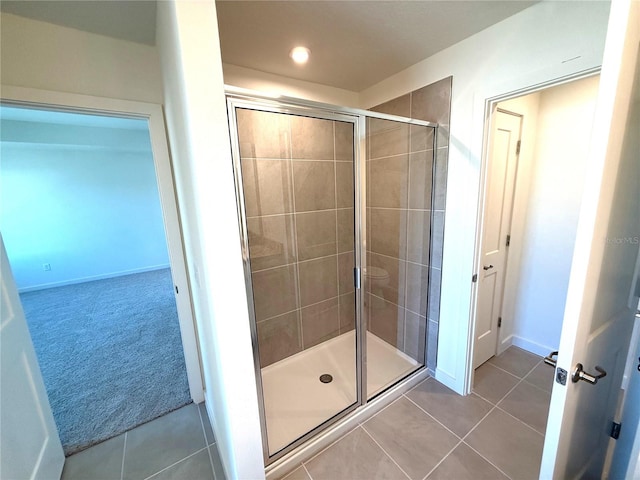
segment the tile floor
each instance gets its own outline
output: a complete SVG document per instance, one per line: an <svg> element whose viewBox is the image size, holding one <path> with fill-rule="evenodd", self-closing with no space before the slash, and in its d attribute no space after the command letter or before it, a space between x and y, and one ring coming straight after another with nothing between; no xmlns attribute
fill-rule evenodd
<svg viewBox="0 0 640 480"><path fill-rule="evenodd" d="M203 403L199 405L190 404L111 439L66 458L61 480L141 480L145 479L162 480L176 479L203 480L224 480L224 474L206 410Z"/></svg>
<svg viewBox="0 0 640 480"><path fill-rule="evenodd" d="M499 357L495 357L477 369L473 393L465 397L459 396L430 377L286 476L285 480L426 479L501 479L524 480L538 478L553 378L553 369L543 364L541 358L515 347L511 347Z"/></svg>

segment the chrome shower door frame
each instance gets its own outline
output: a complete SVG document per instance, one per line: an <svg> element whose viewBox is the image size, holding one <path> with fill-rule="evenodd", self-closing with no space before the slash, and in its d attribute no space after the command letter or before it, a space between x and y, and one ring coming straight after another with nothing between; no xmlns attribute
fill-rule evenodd
<svg viewBox="0 0 640 480"><path fill-rule="evenodd" d="M367 346L366 337L368 318L364 306L366 251L366 151L366 117L400 122L434 128L434 143L437 136L437 124L401 117L281 96L275 97L237 88L227 88L227 105L238 215L246 289L258 398L265 466L269 465L302 446L306 442L373 400L367 398ZM328 120L352 123L354 128L354 241L354 267L356 323L355 327L356 345L356 401L345 409L317 426L279 451L271 455L269 451L264 395L258 346L257 326L254 307L247 223L236 112L236 108L242 108L284 114L297 115ZM422 367L393 385L407 381L417 373L426 370L426 349ZM434 144L434 165L436 149Z"/></svg>

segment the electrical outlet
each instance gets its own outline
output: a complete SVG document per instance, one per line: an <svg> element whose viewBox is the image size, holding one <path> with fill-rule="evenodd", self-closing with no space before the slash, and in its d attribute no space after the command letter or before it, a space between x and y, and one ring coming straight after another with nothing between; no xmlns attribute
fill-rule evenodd
<svg viewBox="0 0 640 480"><path fill-rule="evenodd" d="M51 271L51 265L49 263L45 263L41 266L43 266L43 270L46 271Z"/></svg>

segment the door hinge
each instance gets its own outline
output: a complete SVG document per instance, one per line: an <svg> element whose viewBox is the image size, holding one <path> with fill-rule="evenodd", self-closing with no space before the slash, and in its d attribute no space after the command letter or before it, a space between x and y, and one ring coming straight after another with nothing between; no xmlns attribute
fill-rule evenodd
<svg viewBox="0 0 640 480"><path fill-rule="evenodd" d="M521 150L521 141L519 140L517 141L516 150L516 155L519 155Z"/></svg>
<svg viewBox="0 0 640 480"><path fill-rule="evenodd" d="M612 438L617 440L619 438L621 427L621 423L612 422L612 426L611 430L610 435Z"/></svg>
<svg viewBox="0 0 640 480"><path fill-rule="evenodd" d="M477 282L478 276L477 274L473 274L472 279L472 283L473 283Z"/></svg>
<svg viewBox="0 0 640 480"><path fill-rule="evenodd" d="M498 319L498 325L497 323L498 328L501 328L502 323L502 319L500 316Z"/></svg>
<svg viewBox="0 0 640 480"><path fill-rule="evenodd" d="M506 246L509 247L510 245L511 236L509 235L507 235L506 240Z"/></svg>

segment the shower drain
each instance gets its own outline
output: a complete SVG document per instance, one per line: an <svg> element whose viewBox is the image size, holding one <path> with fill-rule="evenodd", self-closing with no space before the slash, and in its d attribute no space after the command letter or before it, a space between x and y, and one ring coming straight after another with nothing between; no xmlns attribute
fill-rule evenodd
<svg viewBox="0 0 640 480"><path fill-rule="evenodd" d="M323 383L328 383L332 382L333 378L332 375L328 374L322 374L319 378L319 380Z"/></svg>

